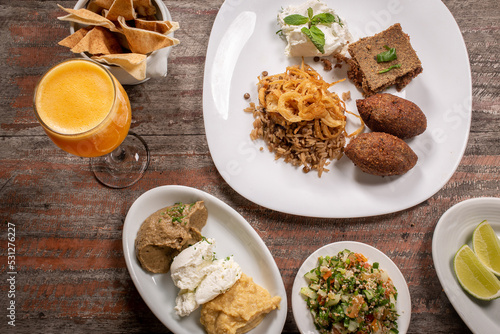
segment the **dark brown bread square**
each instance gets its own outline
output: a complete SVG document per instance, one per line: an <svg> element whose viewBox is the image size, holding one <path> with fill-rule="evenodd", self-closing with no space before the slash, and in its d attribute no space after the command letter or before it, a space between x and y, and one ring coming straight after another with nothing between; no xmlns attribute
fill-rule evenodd
<svg viewBox="0 0 500 334"><path fill-rule="evenodd" d="M422 71L421 63L415 51L411 46L409 37L403 30L398 22L387 29L371 37L365 37L356 42L349 45L348 49L351 59L346 58L344 59L350 66L348 76L363 93L364 96L369 96L381 91L394 84L399 92L405 86ZM378 63L376 59L376 55L386 51L385 45L396 49L397 59L389 62L384 62ZM395 68L385 73L378 72L396 64L401 64L401 68Z"/></svg>

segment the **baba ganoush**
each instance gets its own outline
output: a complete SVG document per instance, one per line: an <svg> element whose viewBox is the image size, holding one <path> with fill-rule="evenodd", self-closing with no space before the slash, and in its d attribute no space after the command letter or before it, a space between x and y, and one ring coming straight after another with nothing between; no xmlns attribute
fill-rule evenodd
<svg viewBox="0 0 500 334"><path fill-rule="evenodd" d="M194 203L188 204L178 203L172 206L160 209L148 217L141 226L136 237L135 244L136 256L141 265L144 269L153 273L166 273L169 271L172 259L184 249L189 246L194 244L202 239L201 230L205 225L208 217L208 213L203 201L199 201Z"/></svg>

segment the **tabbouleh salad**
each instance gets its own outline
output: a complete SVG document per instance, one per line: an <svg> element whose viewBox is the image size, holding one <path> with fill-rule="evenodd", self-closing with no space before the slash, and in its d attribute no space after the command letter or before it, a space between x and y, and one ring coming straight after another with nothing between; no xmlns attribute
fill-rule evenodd
<svg viewBox="0 0 500 334"><path fill-rule="evenodd" d="M315 326L321 334L337 334L354 333L358 334L377 333L398 333L397 322L398 315L396 311L397 290L387 273L379 267L378 263L370 264L364 255L347 250L343 250L335 256L321 256L318 260L318 266L305 274L305 278L309 281L309 286L301 288L301 293L304 297L314 319Z"/></svg>

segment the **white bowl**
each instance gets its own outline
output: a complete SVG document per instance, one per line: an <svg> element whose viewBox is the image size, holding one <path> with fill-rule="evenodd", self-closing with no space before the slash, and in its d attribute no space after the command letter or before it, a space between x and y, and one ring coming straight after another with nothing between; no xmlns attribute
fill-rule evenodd
<svg viewBox="0 0 500 334"><path fill-rule="evenodd" d="M139 80L135 78L119 66L112 66L101 64L105 67L113 74L122 85L134 85L142 83L152 78L156 78L165 77L167 74L168 57L171 51L171 47L167 47L155 51L148 55L146 60L147 64L146 74L146 78L142 80ZM171 20L171 15L164 3L160 0L152 0L153 5L156 7L157 11L156 16L158 20ZM87 4L90 0L79 0L75 5L74 9L86 8ZM71 21L70 28L70 33L72 34L83 26L79 24ZM91 59L87 53L79 53L84 58ZM173 32L169 35L173 38Z"/></svg>
<svg viewBox="0 0 500 334"><path fill-rule="evenodd" d="M453 267L453 259L455 254L462 245L467 244L472 247L472 237L474 229L485 219L489 222L496 234L500 237L500 198L490 197L472 198L455 204L442 215L435 227L432 240L432 256L435 269L439 280L447 297L459 315L472 332L478 334L500 333L500 299L487 302L475 299L464 291L455 275Z"/></svg>

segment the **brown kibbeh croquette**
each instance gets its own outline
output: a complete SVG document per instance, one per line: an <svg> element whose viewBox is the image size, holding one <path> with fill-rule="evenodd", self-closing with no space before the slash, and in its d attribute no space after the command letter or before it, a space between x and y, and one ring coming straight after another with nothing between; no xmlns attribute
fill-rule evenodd
<svg viewBox="0 0 500 334"><path fill-rule="evenodd" d="M352 139L346 147L344 153L350 160L364 172L372 175L385 176L401 175L406 173L416 165L418 158L414 151L401 139L389 134L381 132L370 132L368 133L363 133Z"/></svg>
<svg viewBox="0 0 500 334"><path fill-rule="evenodd" d="M378 93L367 98L356 100L356 105L360 116L364 122L372 131L389 133L402 139L408 139L416 136L424 132L427 126L427 120L425 115L419 107L414 103L410 101L394 95L386 93Z"/></svg>

